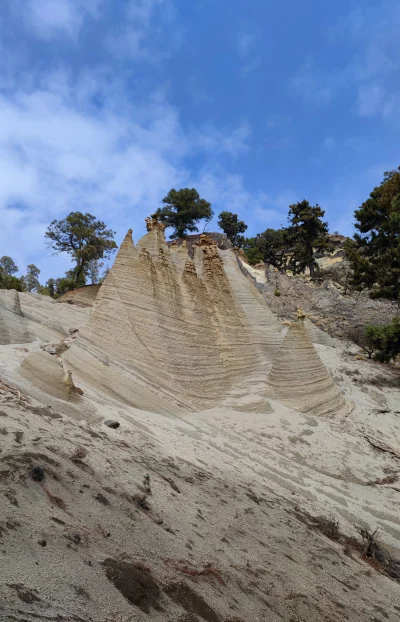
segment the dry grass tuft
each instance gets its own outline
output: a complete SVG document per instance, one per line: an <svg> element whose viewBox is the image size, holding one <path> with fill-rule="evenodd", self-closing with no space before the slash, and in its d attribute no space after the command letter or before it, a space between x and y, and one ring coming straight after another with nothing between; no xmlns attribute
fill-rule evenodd
<svg viewBox="0 0 400 622"><path fill-rule="evenodd" d="M400 560L393 559L388 551L377 542L376 537L377 529L372 533L364 528L359 528L359 532L361 536L363 544L363 558L367 561L377 570L383 572L392 578L400 580Z"/></svg>
<svg viewBox="0 0 400 622"><path fill-rule="evenodd" d="M52 505L56 506L66 512L67 506L64 500L59 497L55 495L44 485L41 486L48 497Z"/></svg>
<svg viewBox="0 0 400 622"><path fill-rule="evenodd" d="M399 478L397 474L393 474L385 477L374 480L367 482L367 485L382 485L391 484L397 482Z"/></svg>
<svg viewBox="0 0 400 622"><path fill-rule="evenodd" d="M147 511L151 509L148 503L148 497L152 495L151 485L150 481L150 477L147 473L144 477L142 485L138 486L140 492L133 495L133 501L141 508Z"/></svg>

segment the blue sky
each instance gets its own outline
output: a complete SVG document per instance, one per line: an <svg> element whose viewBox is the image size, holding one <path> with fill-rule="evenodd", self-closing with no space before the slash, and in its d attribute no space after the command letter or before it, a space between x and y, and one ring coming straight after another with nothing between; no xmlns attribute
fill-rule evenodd
<svg viewBox="0 0 400 622"><path fill-rule="evenodd" d="M289 204L305 198L324 207L330 228L351 235L354 210L381 180L384 171L400 165L399 143L400 133L400 3L396 0L337 0L333 3L305 0L89 0L0 0L0 255L11 254L21 269L33 261L42 269L41 277L60 276L69 266L67 257L53 257L45 245L44 232L49 222L74 210L90 211L117 231L117 243L132 226L135 240L145 232L144 218L161 204L161 200L171 187L195 186L212 204L216 215L223 209L236 212L249 224L249 235L285 223Z"/></svg>

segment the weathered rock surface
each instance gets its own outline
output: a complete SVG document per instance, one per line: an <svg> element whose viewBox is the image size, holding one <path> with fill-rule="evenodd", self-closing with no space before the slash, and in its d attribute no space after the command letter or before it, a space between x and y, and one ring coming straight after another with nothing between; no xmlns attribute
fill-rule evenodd
<svg viewBox="0 0 400 622"><path fill-rule="evenodd" d="M300 320L290 326L279 351L274 361L269 377L270 395L280 400L288 406L295 409L308 414L330 416L339 416L348 413L350 408L322 362L312 343L303 319Z"/></svg>
<svg viewBox="0 0 400 622"><path fill-rule="evenodd" d="M7 318L8 342L21 319L31 339L22 346L15 342L0 344L0 622L147 622L243 622L286 621L329 622L377 620L397 622L400 610L400 585L389 577L388 567L364 554L359 528L377 532L382 560L400 557L400 521L398 505L400 439L398 378L395 371L371 361L355 360L342 343L311 327L299 308L299 322L281 324L232 251L203 236L189 243L166 245L162 228L150 219L146 236L134 247L129 233L92 307L57 303L39 295L21 294L10 313L0 307L0 319ZM57 357L41 350L42 344L69 340L70 348ZM298 295L292 309L308 306Z"/></svg>
<svg viewBox="0 0 400 622"><path fill-rule="evenodd" d="M277 320L267 307L256 289L241 273L231 251L222 251L206 236L201 236L195 247L193 261L177 246L178 260L173 260L175 249L166 245L163 228L159 223L154 223L135 248L130 231L121 246L113 266L100 290L92 311L89 323L81 332L77 348L71 348L67 356L68 362L84 376L88 357L117 362L131 373L132 401L143 408L144 390L159 395L172 404L187 408L206 408L223 401L232 389L258 373L266 374L281 340L281 328ZM110 374L99 371L102 385L112 390Z"/></svg>

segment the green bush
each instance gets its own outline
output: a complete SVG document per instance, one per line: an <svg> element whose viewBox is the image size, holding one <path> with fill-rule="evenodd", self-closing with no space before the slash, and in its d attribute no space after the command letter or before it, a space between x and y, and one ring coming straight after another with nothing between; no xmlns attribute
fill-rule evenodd
<svg viewBox="0 0 400 622"><path fill-rule="evenodd" d="M12 275L6 273L4 269L0 267L0 289L14 289L21 292L26 290L25 284L23 278L19 278Z"/></svg>
<svg viewBox="0 0 400 622"><path fill-rule="evenodd" d="M388 363L400 353L400 317L395 317L390 325L374 326L372 325L366 326L365 331L366 338L369 344L375 351L374 358L382 362Z"/></svg>

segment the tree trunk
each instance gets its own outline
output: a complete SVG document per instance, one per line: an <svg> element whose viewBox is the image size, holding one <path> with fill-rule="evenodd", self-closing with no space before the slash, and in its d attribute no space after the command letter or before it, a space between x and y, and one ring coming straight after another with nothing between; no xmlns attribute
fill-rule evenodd
<svg viewBox="0 0 400 622"><path fill-rule="evenodd" d="M74 284L74 289L76 289L79 281L79 279L83 271L83 262L81 262L78 260L75 273Z"/></svg>

